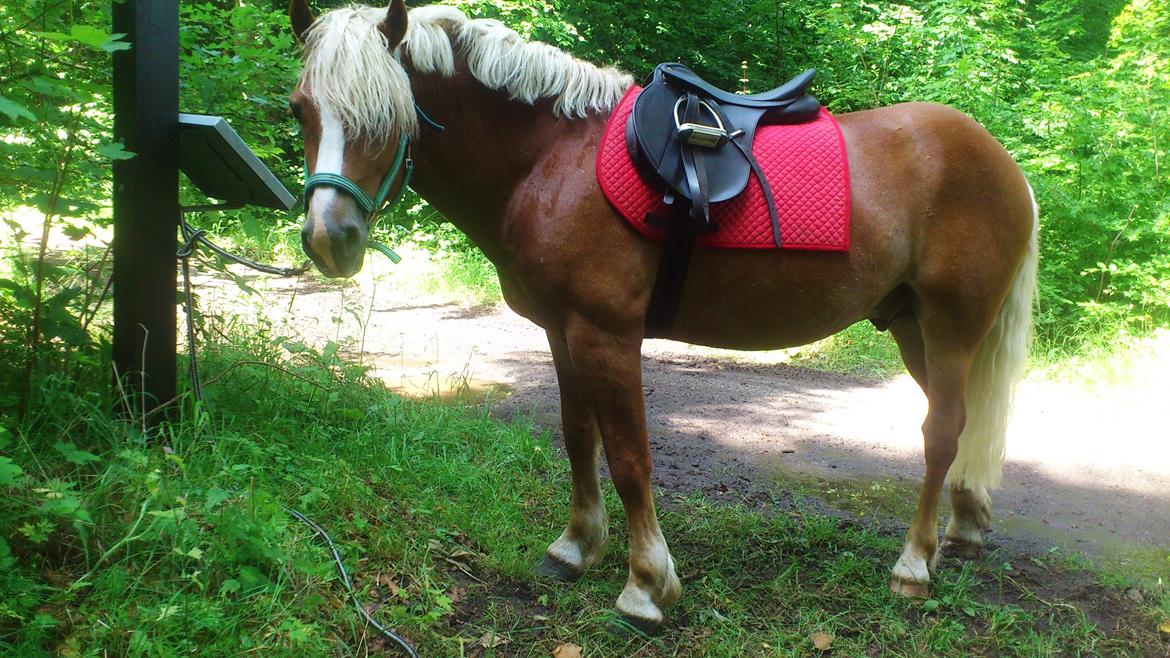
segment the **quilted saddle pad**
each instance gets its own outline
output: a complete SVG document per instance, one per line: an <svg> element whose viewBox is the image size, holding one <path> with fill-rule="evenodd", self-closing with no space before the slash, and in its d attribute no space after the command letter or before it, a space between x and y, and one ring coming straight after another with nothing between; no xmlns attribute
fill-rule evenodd
<svg viewBox="0 0 1170 658"><path fill-rule="evenodd" d="M834 117L823 107L818 118L810 122L793 125L760 125L752 148L773 190L781 229L782 246L786 249L833 251L849 251L850 191L847 156L839 127ZM647 213L666 218L668 210L662 202L663 188L641 174L627 151L625 139L625 126L641 87L634 86L624 96L609 118L597 157L596 174L604 194L617 211L643 236L657 240L665 238L664 229L647 222ZM699 247L760 249L775 248L768 209L759 182L751 175L746 189L735 198L711 205L710 212L718 231L698 235L694 243Z"/></svg>

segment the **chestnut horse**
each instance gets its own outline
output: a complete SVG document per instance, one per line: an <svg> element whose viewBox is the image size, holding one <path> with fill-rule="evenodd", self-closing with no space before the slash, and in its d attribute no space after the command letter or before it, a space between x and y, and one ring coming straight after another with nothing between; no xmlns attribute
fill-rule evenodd
<svg viewBox="0 0 1170 658"><path fill-rule="evenodd" d="M651 632L662 626L664 609L681 597L681 584L655 514L640 361L647 309L663 248L641 237L610 207L594 177L594 161L607 116L633 79L617 70L598 68L545 44L528 43L496 20L470 20L453 7L431 6L408 11L401 0L392 0L388 9L345 7L315 18L304 0L292 0L289 18L304 47L305 68L290 101L302 128L309 178L303 237L304 249L326 276L350 276L361 268L367 235L381 199L405 184L413 163L412 188L468 235L496 266L507 305L546 330L559 384L565 448L571 463L571 510L564 532L549 545L538 573L574 580L602 557L608 532L597 467L601 447L628 518L629 574L615 607L631 624ZM708 346L755 350L805 345L865 319L892 332L907 368L929 399L924 425L925 471L918 507L889 583L895 592L924 597L939 553L938 511L943 484L949 482L952 511L942 546L963 557L978 554L991 518L990 488L999 484L1011 391L1028 352L1036 268L1036 209L1030 188L1009 153L979 125L953 108L914 103L837 116L848 150L852 195L850 252L696 250L669 338Z"/></svg>

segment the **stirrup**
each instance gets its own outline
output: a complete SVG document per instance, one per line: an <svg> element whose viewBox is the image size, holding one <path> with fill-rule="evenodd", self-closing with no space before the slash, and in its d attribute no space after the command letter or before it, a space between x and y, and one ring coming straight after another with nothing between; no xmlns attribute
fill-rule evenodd
<svg viewBox="0 0 1170 658"><path fill-rule="evenodd" d="M717 148L725 144L728 139L728 134L718 113L704 100L698 98L699 107L707 110L708 114L715 119L716 126L689 122L682 124L679 112L682 104L686 100L686 96L681 96L674 105L673 115L679 139L690 145L705 148Z"/></svg>

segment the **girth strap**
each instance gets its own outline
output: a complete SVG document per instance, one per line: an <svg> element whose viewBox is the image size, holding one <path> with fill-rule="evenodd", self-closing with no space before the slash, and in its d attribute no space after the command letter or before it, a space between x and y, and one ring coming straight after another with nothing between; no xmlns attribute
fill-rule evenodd
<svg viewBox="0 0 1170 658"><path fill-rule="evenodd" d="M647 311L645 323L645 337L650 338L664 338L670 335L684 288L694 247L695 233L688 233L673 231L667 233ZM675 214L686 216L686 211L676 207ZM675 217L667 220L668 222L681 218Z"/></svg>

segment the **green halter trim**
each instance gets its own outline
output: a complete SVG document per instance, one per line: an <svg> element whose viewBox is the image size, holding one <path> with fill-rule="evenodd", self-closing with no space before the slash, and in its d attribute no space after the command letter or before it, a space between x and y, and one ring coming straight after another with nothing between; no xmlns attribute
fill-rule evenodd
<svg viewBox="0 0 1170 658"><path fill-rule="evenodd" d="M405 171L402 183L394 199L389 200L389 207L396 206L400 201L410 181L414 168L413 159L406 156L410 138L404 134L398 145L393 164L383 180L375 197L371 199L356 183L342 175L331 173L316 173L308 175L306 162L306 172L304 192L304 207L306 211L311 193L314 188L324 186L334 187L349 194L365 213L367 222L372 222L383 210L387 205L387 200L395 179L405 163Z"/></svg>

